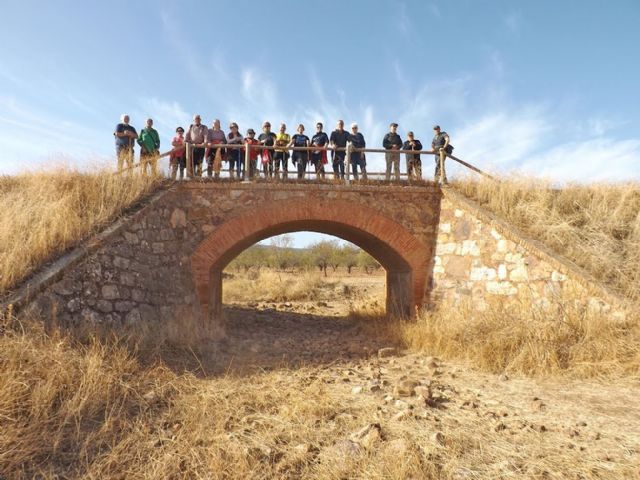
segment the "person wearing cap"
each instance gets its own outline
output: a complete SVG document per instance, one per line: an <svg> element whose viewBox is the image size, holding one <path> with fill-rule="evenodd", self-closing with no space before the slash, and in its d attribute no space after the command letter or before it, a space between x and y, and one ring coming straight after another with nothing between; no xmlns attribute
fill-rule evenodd
<svg viewBox="0 0 640 480"><path fill-rule="evenodd" d="M276 134L271 131L271 126L270 122L266 121L263 124L263 132L259 135L258 140L260 144L266 147L274 147L276 139ZM269 149L263 149L261 152L261 161L265 178L271 178L273 175L273 151Z"/></svg>
<svg viewBox="0 0 640 480"><path fill-rule="evenodd" d="M216 179L219 178L223 160L226 160L226 150L222 147L215 147L215 145L222 145L227 143L227 139L225 134L221 127L220 119L215 119L212 124L212 128L208 130L206 147L207 147L205 156L207 160L207 175L210 179L214 173Z"/></svg>
<svg viewBox="0 0 640 480"><path fill-rule="evenodd" d="M171 176L172 180L176 180L177 172L179 167L180 173L180 180L183 180L184 176L184 172L186 165L186 159L184 145L184 130L180 125L176 130L176 135L172 140L171 144L173 148L170 156Z"/></svg>
<svg viewBox="0 0 640 480"><path fill-rule="evenodd" d="M297 179L303 179L306 171L308 160L308 151L292 151L292 162L297 168ZM309 147L310 143L309 137L304 134L305 128L303 124L299 124L297 128L297 133L293 135L288 146L291 147Z"/></svg>
<svg viewBox="0 0 640 480"><path fill-rule="evenodd" d="M365 152L352 151L350 157L351 166L354 180L358 180L358 165L361 171L363 180L367 179L366 167ZM351 147L357 149L362 149L366 148L366 143L363 134L358 131L358 125L355 123L351 123L351 133L349 136L349 142L351 143Z"/></svg>
<svg viewBox="0 0 640 480"><path fill-rule="evenodd" d="M207 141L208 129L205 125L201 123L201 116L196 114L193 118L194 123L190 125L185 137L185 141L187 152L187 171L188 175L200 177L202 174L202 165L205 154L205 145Z"/></svg>
<svg viewBox="0 0 640 480"><path fill-rule="evenodd" d="M138 136L135 128L129 124L130 118L128 114L123 114L121 117L121 122L116 125L113 134L115 138L115 143L117 159L117 170L122 172L125 161L128 169L132 168L133 165L135 140Z"/></svg>
<svg viewBox="0 0 640 480"><path fill-rule="evenodd" d="M157 176L157 166L160 144L160 140L158 132L153 127L153 120L149 117L146 122L146 126L141 131L137 141L140 146L140 162L143 174L146 175L150 166L152 176Z"/></svg>
<svg viewBox="0 0 640 480"><path fill-rule="evenodd" d="M328 163L326 147L329 142L329 138L325 132L323 132L323 124L319 121L316 125L316 131L311 140L311 145L320 149L311 151L310 159L313 166L314 166L317 178L325 178L325 170L324 165Z"/></svg>
<svg viewBox="0 0 640 480"><path fill-rule="evenodd" d="M452 153L453 147L450 143L450 138L447 133L442 131L439 125L435 125L433 128L434 132L434 136L432 142L432 149L437 152L435 156L435 171L434 180L437 184L440 180L444 184L448 183L445 170L444 168L446 155Z"/></svg>
<svg viewBox="0 0 640 480"><path fill-rule="evenodd" d="M259 149L249 147L249 178L253 179L257 172L257 160ZM255 138L255 131L251 128L247 130L246 135L244 141L245 145L256 146L254 145L259 145L260 142ZM242 153L244 156L245 149L243 149Z"/></svg>
<svg viewBox="0 0 640 480"><path fill-rule="evenodd" d="M237 177L242 179L242 173L244 170L244 163L240 148L230 148L228 152L229 166L229 174L232 179L234 176L234 166L237 173ZM238 123L232 122L230 125L230 133L228 134L227 141L229 145L240 145L244 143L242 134L239 131Z"/></svg>
<svg viewBox="0 0 640 480"><path fill-rule="evenodd" d="M406 153L406 164L407 176L409 180L415 179L419 181L422 177L422 172L420 154ZM402 146L402 150L412 150L419 151L423 149L421 142L417 139L414 138L414 133L411 131L407 133L407 139Z"/></svg>
<svg viewBox="0 0 640 480"><path fill-rule="evenodd" d="M344 124L343 120L338 120L336 130L333 131L330 136L330 141L331 145L334 149L332 153L332 162L334 174L334 179L344 179L345 167L344 163L346 154L345 150L349 137L349 133L344 128ZM343 150L336 150L341 149Z"/></svg>
<svg viewBox="0 0 640 480"><path fill-rule="evenodd" d="M288 175L288 166L289 152L286 147L288 146L291 140L291 136L286 131L286 123L281 123L279 131L276 135L276 147L281 147L275 149L274 156L275 176L279 178L280 166L282 163L283 173L283 178L286 179Z"/></svg>
<svg viewBox="0 0 640 480"><path fill-rule="evenodd" d="M390 131L383 137L383 148L389 151L385 152L386 168L386 172L385 179L389 182L391 175L392 164L393 166L395 180L400 180L400 155L396 150L400 150L403 144L401 137L397 133L398 123L390 123Z"/></svg>

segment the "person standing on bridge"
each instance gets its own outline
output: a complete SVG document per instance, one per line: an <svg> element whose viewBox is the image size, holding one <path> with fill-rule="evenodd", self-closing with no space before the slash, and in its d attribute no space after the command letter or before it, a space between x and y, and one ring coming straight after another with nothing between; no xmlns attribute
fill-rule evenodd
<svg viewBox="0 0 640 480"><path fill-rule="evenodd" d="M183 180L184 176L184 171L186 166L184 144L184 130L180 125L176 130L176 136L172 140L172 144L173 150L170 156L171 176L172 180L176 180L178 167L180 171L180 180Z"/></svg>
<svg viewBox="0 0 640 480"><path fill-rule="evenodd" d="M117 170L122 172L124 163L126 162L128 170L133 167L135 140L138 136L135 128L128 123L130 119L128 114L123 114L121 117L121 122L117 124L113 134L115 138L115 142L117 159Z"/></svg>
<svg viewBox="0 0 640 480"><path fill-rule="evenodd" d="M325 170L324 165L328 164L326 147L329 142L329 138L325 132L323 132L323 124L319 121L316 125L316 133L311 140L311 144L315 147L319 147L319 149L312 151L310 157L312 165L314 166L317 178L325 179Z"/></svg>
<svg viewBox="0 0 640 480"><path fill-rule="evenodd" d="M445 159L447 154L451 154L453 150L453 146L450 143L450 138L448 134L442 131L439 125L435 125L433 128L434 132L434 136L432 142L432 149L436 152L435 159L435 171L434 180L436 183L441 182L443 185L448 183L444 166L445 166Z"/></svg>
<svg viewBox="0 0 640 480"><path fill-rule="evenodd" d="M358 167L359 165L362 175L362 179L366 181L367 179L365 152L351 151L350 159L354 180L358 180ZM351 128L351 133L349 138L352 148L358 149L362 149L366 148L366 143L363 134L358 131L358 126L356 123L352 123Z"/></svg>
<svg viewBox="0 0 640 480"><path fill-rule="evenodd" d="M242 179L242 173L244 170L244 157L242 157L240 148L230 148L228 152L230 178L234 178L234 167L237 172L237 177ZM237 123L233 122L230 125L230 132L228 135L228 144L233 145L240 145L244 143L243 137L239 130Z"/></svg>
<svg viewBox="0 0 640 480"><path fill-rule="evenodd" d="M247 130L244 142L246 145L250 145L249 150L249 178L253 179L257 172L257 160L259 149L257 148L250 148L257 145L260 143L255 137L255 131L251 128ZM244 156L245 149L241 150Z"/></svg>
<svg viewBox="0 0 640 480"><path fill-rule="evenodd" d="M205 154L207 161L207 175L210 179L215 171L215 177L217 180L220 176L220 173L222 162L225 158L226 150L221 147L215 147L215 145L227 144L227 138L224 132L221 128L220 119L215 119L212 124L212 128L208 130L207 137L207 149Z"/></svg>
<svg viewBox="0 0 640 480"><path fill-rule="evenodd" d="M385 177L386 181L389 181L391 176L391 169L393 164L394 176L396 181L400 181L400 155L397 151L401 149L403 144L401 137L397 133L398 123L390 123L390 131L383 137L383 148L389 151L385 152L386 168L386 173Z"/></svg>
<svg viewBox="0 0 640 480"><path fill-rule="evenodd" d="M258 140L260 144L266 147L274 147L276 139L276 134L271 131L271 126L270 122L266 121L263 124L263 133L259 134ZM261 152L261 161L265 178L271 178L273 175L273 151L269 149L263 149Z"/></svg>
<svg viewBox="0 0 640 480"><path fill-rule="evenodd" d="M140 162L143 174L146 175L149 167L150 166L152 176L157 176L157 167L160 145L160 140L158 132L153 127L153 121L150 117L146 122L146 126L141 131L137 141L141 148L140 155Z"/></svg>
<svg viewBox="0 0 640 480"><path fill-rule="evenodd" d="M422 174L420 154L406 153L406 161L407 175L409 180L415 179L417 180L421 180ZM423 149L421 142L417 139L414 138L414 133L411 131L407 133L407 139L402 146L402 150L410 150L419 151Z"/></svg>
<svg viewBox="0 0 640 480"><path fill-rule="evenodd" d="M207 140L208 133L208 129L205 125L201 123L201 119L200 115L195 115L193 118L194 123L190 126L185 139L186 147L188 151L187 156L187 175L200 177L202 174L202 164L205 154L205 144Z"/></svg>
<svg viewBox="0 0 640 480"><path fill-rule="evenodd" d="M281 123L279 131L276 135L276 147L281 147L276 149L274 154L275 170L275 177L279 179L280 165L282 162L283 174L282 178L285 179L288 177L288 166L289 152L287 148L291 140L291 136L286 131L286 123Z"/></svg>
<svg viewBox="0 0 640 480"><path fill-rule="evenodd" d="M297 179L303 179L306 171L308 160L308 151L292 151L292 162L297 168ZM289 144L289 147L309 147L310 141L308 137L304 133L305 128L303 124L298 124L297 133L293 135Z"/></svg>
<svg viewBox="0 0 640 480"><path fill-rule="evenodd" d="M341 150L334 150L332 153L332 160L334 175L334 179L344 179L345 169L345 159L346 153L344 149L346 148L350 133L344 130L344 124L343 120L338 120L336 129L331 133L330 140L331 146L335 149L343 149Z"/></svg>

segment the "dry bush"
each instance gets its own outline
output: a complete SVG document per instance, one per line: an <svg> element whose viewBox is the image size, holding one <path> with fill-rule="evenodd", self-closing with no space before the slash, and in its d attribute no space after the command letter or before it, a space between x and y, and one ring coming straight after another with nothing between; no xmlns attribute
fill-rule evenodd
<svg viewBox="0 0 640 480"><path fill-rule="evenodd" d="M455 189L502 217L510 224L532 237L539 240L593 274L596 279L610 286L628 298L638 302L640 297L640 183L572 185L556 188L549 182L532 178L512 177L496 182L488 180L465 180L454 182Z"/></svg>
<svg viewBox="0 0 640 480"><path fill-rule="evenodd" d="M44 173L26 173L15 176L0 177L0 202L2 206L0 213L0 292L13 287L42 263L71 247L112 220L120 213L158 185L158 178L139 175L115 175L110 171L104 170L89 174L63 168Z"/></svg>
<svg viewBox="0 0 640 480"><path fill-rule="evenodd" d="M640 374L640 326L638 312L626 312L623 320L620 315L587 306L579 297L567 293L563 297L546 299L542 301L522 297L519 301L505 302L497 297L489 301L483 310L469 302L457 305L443 305L434 311L422 313L415 322L404 322L397 326L397 333L409 348L457 359L466 360L478 368L492 372L510 372L537 376L564 375L578 378L636 376Z"/></svg>
<svg viewBox="0 0 640 480"><path fill-rule="evenodd" d="M305 272L298 274L291 274L265 270L249 275L235 274L224 280L223 289L223 302L253 302L257 301L278 302L291 301L314 300L319 298L322 290L333 290L337 287L339 282L326 280L314 272Z"/></svg>

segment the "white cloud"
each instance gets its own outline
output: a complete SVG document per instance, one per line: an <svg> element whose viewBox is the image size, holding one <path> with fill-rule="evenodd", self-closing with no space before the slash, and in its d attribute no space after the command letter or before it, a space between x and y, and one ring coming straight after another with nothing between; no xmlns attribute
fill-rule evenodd
<svg viewBox="0 0 640 480"><path fill-rule="evenodd" d="M504 16L503 19L504 24L507 28L507 29L513 33L519 32L522 22L522 15L518 12L510 12Z"/></svg>

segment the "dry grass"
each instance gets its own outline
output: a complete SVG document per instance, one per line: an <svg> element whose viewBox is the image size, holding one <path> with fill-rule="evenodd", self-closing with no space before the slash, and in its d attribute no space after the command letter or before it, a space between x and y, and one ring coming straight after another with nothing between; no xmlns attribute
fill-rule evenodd
<svg viewBox="0 0 640 480"><path fill-rule="evenodd" d="M314 271L294 274L263 269L258 272L251 272L247 274L226 274L231 277L224 280L223 295L223 302L255 302L259 301L278 302L310 300L316 300L320 298L323 291L334 291L340 284L339 280L327 280Z"/></svg>
<svg viewBox="0 0 640 480"><path fill-rule="evenodd" d="M538 239L560 254L572 260L591 273L598 279L634 301L640 300L640 189L639 183L570 185L557 189L549 182L531 178L504 178L500 182L467 180L455 182L455 189L502 217L510 224L532 237Z"/></svg>
<svg viewBox="0 0 640 480"><path fill-rule="evenodd" d="M107 170L89 174L67 169L60 169L46 173L27 173L9 177L0 177L0 202L2 206L0 213L0 292L10 289L43 263L73 246L100 227L104 226L120 213L157 186L159 179L140 175L114 175Z"/></svg>
<svg viewBox="0 0 640 480"><path fill-rule="evenodd" d="M390 417L395 413L374 395L352 395L350 385L335 381L346 367L286 369L243 377L198 378L190 374L177 374L160 364L145 368L120 345L95 343L83 347L57 335L47 336L38 326L6 323L0 339L0 476L17 480L34 478L133 479L185 478L230 479L308 478L317 479L351 478L355 479L564 478L570 473L576 478L633 478L639 471L629 459L603 460L603 452L597 444L588 452L564 448L560 433L542 435L528 427L516 436L495 431L494 420L473 410L439 410L397 422ZM370 423L380 423L383 437L369 445L365 442L349 443L354 433ZM433 440L436 431L442 435L441 440ZM515 430L521 420L512 419ZM356 373L362 368L351 364Z"/></svg>
<svg viewBox="0 0 640 480"><path fill-rule="evenodd" d="M524 298L514 304L495 299L482 311L470 303L453 306L444 305L432 312L422 312L417 321L403 323L394 330L408 348L440 355L448 358L468 361L477 368L494 373L514 373L544 377L559 375L575 378L608 377L612 378L640 376L640 326L638 314L629 312L624 320L612 314L585 307L582 302L576 301L567 294L566 298L548 299L543 303Z"/></svg>

